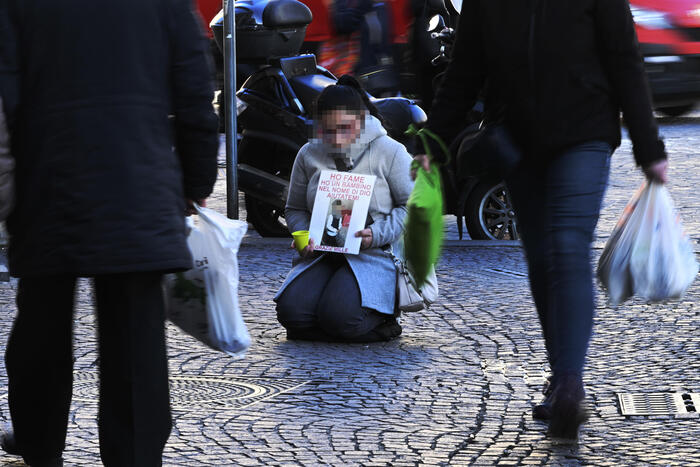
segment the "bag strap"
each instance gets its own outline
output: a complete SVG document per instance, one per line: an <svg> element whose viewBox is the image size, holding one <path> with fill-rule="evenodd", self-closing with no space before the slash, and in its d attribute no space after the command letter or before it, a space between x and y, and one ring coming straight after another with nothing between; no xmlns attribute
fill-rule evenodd
<svg viewBox="0 0 700 467"><path fill-rule="evenodd" d="M408 266L406 261L399 258L394 254L392 245L390 245L385 249L383 251L388 254L393 261L398 274L407 276L409 280L412 284L419 295L423 298L423 294L420 288L416 284L415 280Z"/></svg>
<svg viewBox="0 0 700 467"><path fill-rule="evenodd" d="M411 279L411 281L415 283L407 266L406 261L399 258L394 254L393 250L393 246L389 245L383 252L387 253L394 263L396 269L399 274L404 275L408 275Z"/></svg>
<svg viewBox="0 0 700 467"><path fill-rule="evenodd" d="M383 248L383 251L392 259L394 263L397 267L397 269L399 268L399 264L403 261L397 257L394 253L393 251L393 247L390 243L387 247Z"/></svg>
<svg viewBox="0 0 700 467"><path fill-rule="evenodd" d="M423 144L425 152L430 159L431 163L435 163L431 148L428 142L428 138L432 139L437 142L439 146L445 155L446 156L444 164L448 164L451 158L450 152L445 142L437 134L426 128L417 129L415 125L412 123L405 132L406 135L419 137Z"/></svg>

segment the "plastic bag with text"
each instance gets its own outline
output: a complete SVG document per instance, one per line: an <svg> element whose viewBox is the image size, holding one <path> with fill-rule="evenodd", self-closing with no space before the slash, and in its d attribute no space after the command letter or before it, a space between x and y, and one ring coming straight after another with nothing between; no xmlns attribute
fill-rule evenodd
<svg viewBox="0 0 700 467"><path fill-rule="evenodd" d="M188 245L194 259L194 268L185 272L166 275L165 280L166 311L168 319L188 334L214 349L222 351L235 357L240 357L250 345L251 339L241 314L238 301L238 290L239 276L237 255L241 241L247 229L247 224L241 221L231 220L210 209L198 207L199 227L195 226L192 220L188 217L188 224L191 230L188 236Z"/></svg>
<svg viewBox="0 0 700 467"><path fill-rule="evenodd" d="M605 247L598 264L597 273L602 285L607 290L611 305L617 305L634 295L649 301L660 301L682 297L698 274L698 263L690 241L684 232L668 191L663 185L644 183L628 204Z"/></svg>

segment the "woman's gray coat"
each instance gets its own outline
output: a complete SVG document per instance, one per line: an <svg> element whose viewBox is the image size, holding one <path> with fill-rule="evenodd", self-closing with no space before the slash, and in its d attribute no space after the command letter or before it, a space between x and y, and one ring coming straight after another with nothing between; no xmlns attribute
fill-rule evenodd
<svg viewBox="0 0 700 467"><path fill-rule="evenodd" d="M401 242L406 214L406 204L413 187L409 172L412 158L404 146L389 137L379 121L368 114L365 120L365 127L359 139L343 155L352 159L354 167L349 172L377 176L369 208L369 214L374 221L370 226L374 238L370 248L361 250L359 255L345 255L359 285L363 307L387 314L394 313L396 271L392 259L381 249L391 244L397 256L401 255ZM336 170L332 149L320 140L314 139L301 148L294 163L285 214L289 231L308 230L321 170ZM275 298L276 300L289 284L314 263L320 260L322 256L304 260L297 256L293 263L293 267Z"/></svg>

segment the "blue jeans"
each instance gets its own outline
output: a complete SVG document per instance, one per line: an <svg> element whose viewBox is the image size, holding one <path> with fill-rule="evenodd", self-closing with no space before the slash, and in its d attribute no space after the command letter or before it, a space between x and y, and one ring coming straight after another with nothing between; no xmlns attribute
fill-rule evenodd
<svg viewBox="0 0 700 467"><path fill-rule="evenodd" d="M512 196L528 264L530 284L543 332L550 365L555 376L582 373L588 345L592 331L594 296L590 248L608 178L611 147L605 142L589 142L569 149L553 158L542 163L524 162L506 182Z"/></svg>

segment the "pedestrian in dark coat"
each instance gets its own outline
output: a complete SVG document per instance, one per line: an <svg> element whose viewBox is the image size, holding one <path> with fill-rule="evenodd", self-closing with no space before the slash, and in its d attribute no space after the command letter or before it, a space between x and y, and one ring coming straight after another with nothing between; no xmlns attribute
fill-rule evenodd
<svg viewBox="0 0 700 467"><path fill-rule="evenodd" d="M483 88L487 124L502 124L522 153L522 161L506 181L515 207L528 264L531 288L542 326L553 376L545 402L534 409L536 418L550 418L550 432L554 437L575 438L584 415L579 404L583 397L582 372L592 326L594 300L590 247L608 177L610 153L620 144L620 114L622 110L634 147L635 159L652 181L666 181L666 155L652 112L650 93L627 0L464 0L452 59L433 103L427 126L447 140L454 136Z"/></svg>
<svg viewBox="0 0 700 467"><path fill-rule="evenodd" d="M72 370L71 330L74 291L77 277L94 277L100 357L100 397L99 426L102 461L107 465L161 465L161 453L171 428L164 332L164 312L160 278L164 272L188 269L192 264L185 233L186 202L203 202L211 193L216 175L218 139L207 42L190 0L76 0L67 3L48 0L5 0L0 8L12 27L8 41L12 41L20 91L12 128L12 147L16 162L16 206L9 219L11 274L20 278L17 300L18 313L6 352L10 408L15 435L3 438L5 450L21 454L30 465L57 465L63 453L71 394Z"/></svg>

